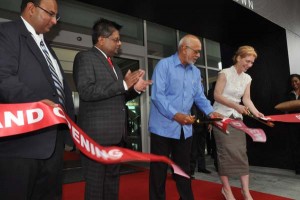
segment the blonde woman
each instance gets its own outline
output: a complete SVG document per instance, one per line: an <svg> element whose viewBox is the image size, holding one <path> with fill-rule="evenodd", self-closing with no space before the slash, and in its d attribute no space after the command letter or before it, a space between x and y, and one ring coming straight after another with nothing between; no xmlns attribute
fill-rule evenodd
<svg viewBox="0 0 300 200"><path fill-rule="evenodd" d="M249 110L257 117L261 117L264 115L258 111L254 105L250 97L250 89L252 78L245 72L252 67L254 62L257 57L257 54L254 48L250 46L241 46L234 55L233 60L233 66L222 70L219 73L214 93L215 102L213 106L215 111L227 117L234 118L240 120L244 119L243 118L242 114L246 114ZM253 199L249 191L249 166L246 145L246 136L244 132L229 126L229 130L230 134L225 134L214 126L214 134L216 142L217 152L217 157L219 165L218 172L223 186L221 191L226 200L235 200L230 185L228 176L239 176L240 178L242 190L241 191L245 200L253 200Z"/></svg>

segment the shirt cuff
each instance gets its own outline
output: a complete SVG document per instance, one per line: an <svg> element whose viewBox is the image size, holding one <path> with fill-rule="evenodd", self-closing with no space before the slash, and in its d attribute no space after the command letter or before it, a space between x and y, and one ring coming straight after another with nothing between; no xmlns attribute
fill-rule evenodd
<svg viewBox="0 0 300 200"><path fill-rule="evenodd" d="M128 88L128 87L125 81L123 81L124 88L127 92Z"/></svg>

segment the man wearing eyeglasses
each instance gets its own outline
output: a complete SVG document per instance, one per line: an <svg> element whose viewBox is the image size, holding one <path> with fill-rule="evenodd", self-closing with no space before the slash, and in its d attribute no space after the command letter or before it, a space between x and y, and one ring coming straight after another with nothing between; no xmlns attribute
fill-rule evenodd
<svg viewBox="0 0 300 200"><path fill-rule="evenodd" d="M43 34L49 31L59 20L57 0L23 0L21 4L21 15L19 19L9 22L0 24L0 102L4 104L11 103L15 103L34 102L41 101L53 106L60 104L68 115L73 118L74 108L71 91L67 84L62 68L54 52L44 39ZM22 200L26 199L35 200L56 200L61 199L62 191L62 175L64 144L64 140L68 135L71 142L67 126L60 125L45 128L19 136L5 137L0 138L0 198L7 200Z"/></svg>
<svg viewBox="0 0 300 200"><path fill-rule="evenodd" d="M192 141L192 126L196 117L191 115L191 108L194 103L206 116L219 116L219 114L214 112L212 107L209 101L204 94L204 91L201 85L201 77L200 70L194 64L200 56L201 46L200 40L195 35L186 35L180 41L178 47L178 52L171 56L163 59L159 61L154 70L152 78L153 83L151 95L151 102L149 122L149 132L151 132L151 153L167 157L171 155L172 160L188 174L190 174L190 160ZM165 187L168 166L165 163L153 162L150 165L150 174L149 178L150 182L150 200L166 200ZM180 200L194 200L191 184L191 179L174 174L174 178L176 182L177 189L180 196Z"/></svg>
<svg viewBox="0 0 300 200"><path fill-rule="evenodd" d="M127 122L126 107L126 102L137 97L147 88L151 81L142 79L145 73L143 70L129 71L123 76L122 71L112 59L112 57L118 54L121 48L120 33L121 26L115 22L105 19L100 19L94 23L92 37L93 47L87 51L83 51L78 53L75 58L73 68L73 75L75 84L80 98L80 102L78 118L78 125L92 138L98 143L103 146L123 146L126 139L126 126ZM86 183L85 190L85 200L119 200L119 174L120 164L106 164L98 163L82 155L82 164Z"/></svg>

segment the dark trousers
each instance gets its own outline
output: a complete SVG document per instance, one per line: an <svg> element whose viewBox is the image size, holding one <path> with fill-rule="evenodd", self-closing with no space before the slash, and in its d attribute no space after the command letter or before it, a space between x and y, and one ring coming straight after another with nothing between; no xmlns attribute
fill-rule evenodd
<svg viewBox="0 0 300 200"><path fill-rule="evenodd" d="M103 164L90 159L83 155L81 157L84 174L85 182L86 180L85 191L85 200L118 200L119 186L119 178L120 164Z"/></svg>
<svg viewBox="0 0 300 200"><path fill-rule="evenodd" d="M172 160L185 172L190 175L190 153L192 141L192 137L184 139L183 132L180 140L167 138L159 136L155 134L151 133L151 153L158 155L162 155L168 157L171 155ZM165 188L167 173L168 165L164 163L160 162L151 162L150 165L149 190L150 196L150 200L166 200ZM191 179L186 178L179 175L174 174L174 177L179 195L181 200L194 200L191 184Z"/></svg>
<svg viewBox="0 0 300 200"><path fill-rule="evenodd" d="M191 174L194 174L196 166L198 166L198 170L201 170L206 169L205 155L206 139L207 133L208 131L204 129L198 129L200 130L194 129L193 132L192 144L191 153Z"/></svg>
<svg viewBox="0 0 300 200"><path fill-rule="evenodd" d="M119 191L120 169L120 164L105 164L97 162L89 158L82 154L81 153L81 158L84 176L86 182L85 189L85 200L119 200ZM108 146L117 146L124 147L124 142L123 140L118 144L112 144Z"/></svg>
<svg viewBox="0 0 300 200"><path fill-rule="evenodd" d="M300 171L300 124L289 124L290 138L290 149L293 161L294 168L299 175Z"/></svg>
<svg viewBox="0 0 300 200"><path fill-rule="evenodd" d="M6 158L0 157L0 199L3 200L61 200L62 192L62 179L63 157L64 148L63 145L63 139L62 135L58 134L55 150L53 154L50 158L46 159L13 158Z"/></svg>

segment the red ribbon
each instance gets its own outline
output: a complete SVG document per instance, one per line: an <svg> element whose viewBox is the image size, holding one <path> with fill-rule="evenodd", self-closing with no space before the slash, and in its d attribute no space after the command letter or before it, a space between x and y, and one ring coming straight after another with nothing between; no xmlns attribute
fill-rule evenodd
<svg viewBox="0 0 300 200"><path fill-rule="evenodd" d="M218 121L214 122L214 125L223 131L224 133L229 134L231 133L227 130L227 128L229 124L235 128L241 130L250 136L254 142L266 142L266 137L265 133L262 129L254 128L248 128L241 120L237 120L229 118L225 118L221 121Z"/></svg>
<svg viewBox="0 0 300 200"><path fill-rule="evenodd" d="M236 128L241 130L248 134L253 140L255 142L266 142L266 136L263 130L262 129L252 128L248 128L241 120L237 120L229 118L225 118L221 121L214 122L214 125L220 129L225 133L230 134L227 129L227 127L229 124ZM261 119L267 122L270 121L274 121L290 123L300 123L300 113L294 113L292 114L274 115L266 116L262 118Z"/></svg>
<svg viewBox="0 0 300 200"><path fill-rule="evenodd" d="M274 115L266 116L265 119L270 121L274 121L290 123L300 123L300 113L292 113L294 114L290 114Z"/></svg>
<svg viewBox="0 0 300 200"><path fill-rule="evenodd" d="M77 148L88 157L98 162L106 164L119 163L132 161L155 162L163 162L172 166L176 174L189 178L189 176L178 167L173 161L166 157L152 154L138 152L124 148L114 146L106 147L102 147L93 140L72 121L64 112L60 106L55 107L51 107L41 102L37 102L33 103L13 104L0 104L0 137L24 134L50 126L63 123L67 124L70 130L70 133Z"/></svg>

